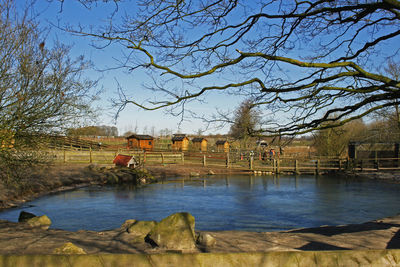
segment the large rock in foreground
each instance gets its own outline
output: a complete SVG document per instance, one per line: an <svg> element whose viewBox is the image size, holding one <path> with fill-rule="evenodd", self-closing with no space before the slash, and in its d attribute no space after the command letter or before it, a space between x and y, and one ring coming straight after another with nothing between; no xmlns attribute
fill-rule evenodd
<svg viewBox="0 0 400 267"><path fill-rule="evenodd" d="M18 221L18 222L23 223L27 223L29 226L34 227L39 227L43 229L48 229L50 226L52 222L51 221L46 215L41 216L37 216L33 214L28 212L22 211L19 216Z"/></svg>
<svg viewBox="0 0 400 267"><path fill-rule="evenodd" d="M194 230L195 226L195 221L194 217L190 214L186 212L172 214L165 218L156 225L150 232L147 237L147 240L151 243L162 248L169 250L177 250L188 251L196 249L195 236Z"/></svg>
<svg viewBox="0 0 400 267"><path fill-rule="evenodd" d="M144 242L145 238L152 229L156 226L157 222L155 221L137 221L133 223L126 229L128 233L134 237L131 240L131 242Z"/></svg>
<svg viewBox="0 0 400 267"><path fill-rule="evenodd" d="M70 242L65 243L65 244L58 248L54 249L53 253L56 254L69 254L67 255L76 254L86 254L86 252L81 248L77 246Z"/></svg>
<svg viewBox="0 0 400 267"><path fill-rule="evenodd" d="M45 215L41 216L39 216L31 218L25 221L28 224L32 227L39 227L43 229L47 229L49 228L51 224L51 220Z"/></svg>
<svg viewBox="0 0 400 267"><path fill-rule="evenodd" d="M36 217L38 217L34 214L29 212L21 211L18 219L18 222L25 222L29 219Z"/></svg>

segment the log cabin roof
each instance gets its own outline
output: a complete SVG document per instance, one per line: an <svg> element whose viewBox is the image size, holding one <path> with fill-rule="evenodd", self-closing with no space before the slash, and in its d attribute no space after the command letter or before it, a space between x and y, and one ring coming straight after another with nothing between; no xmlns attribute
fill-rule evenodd
<svg viewBox="0 0 400 267"><path fill-rule="evenodd" d="M127 137L127 139L131 139L144 140L153 140L154 138L152 136L148 135L142 135L134 134L132 135Z"/></svg>
<svg viewBox="0 0 400 267"><path fill-rule="evenodd" d="M208 141L204 138L200 137L195 137L197 138L193 138L192 141L193 142L202 142L203 140Z"/></svg>
<svg viewBox="0 0 400 267"><path fill-rule="evenodd" d="M182 141L186 138L188 137L185 136L175 136L170 140L175 141Z"/></svg>
<svg viewBox="0 0 400 267"><path fill-rule="evenodd" d="M223 144L228 143L228 141L226 140L217 140L216 143L216 145L225 145Z"/></svg>

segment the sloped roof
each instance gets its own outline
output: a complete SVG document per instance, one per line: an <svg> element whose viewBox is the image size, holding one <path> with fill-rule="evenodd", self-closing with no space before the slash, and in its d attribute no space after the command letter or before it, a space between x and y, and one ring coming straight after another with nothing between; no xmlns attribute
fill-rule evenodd
<svg viewBox="0 0 400 267"><path fill-rule="evenodd" d="M175 141L181 141L186 138L188 137L185 136L175 136L170 140Z"/></svg>
<svg viewBox="0 0 400 267"><path fill-rule="evenodd" d="M225 145L223 144L228 143L228 141L226 140L217 140L216 143L216 145Z"/></svg>
<svg viewBox="0 0 400 267"><path fill-rule="evenodd" d="M200 137L195 137L197 138L193 138L192 141L193 142L202 142L203 140L208 141L204 138Z"/></svg>
<svg viewBox="0 0 400 267"><path fill-rule="evenodd" d="M142 135L134 134L132 135L127 137L127 139L131 139L144 140L153 140L154 138L152 136L148 135Z"/></svg>
<svg viewBox="0 0 400 267"><path fill-rule="evenodd" d="M125 155L119 154L114 158L113 163L116 164L118 166L123 166L127 167L130 162L132 158L132 156Z"/></svg>

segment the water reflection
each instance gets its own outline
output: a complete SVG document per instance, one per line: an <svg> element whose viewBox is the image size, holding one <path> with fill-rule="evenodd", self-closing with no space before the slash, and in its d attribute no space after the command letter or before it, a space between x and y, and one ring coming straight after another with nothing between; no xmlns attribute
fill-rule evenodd
<svg viewBox="0 0 400 267"><path fill-rule="evenodd" d="M101 187L95 186L57 194L41 198L28 204L24 208L14 209L0 213L0 218L16 221L21 210L32 212L38 215L46 214L53 220L53 228L72 230L84 229L99 230L117 228L127 219L152 220L160 220L174 212L185 211L192 213L196 219L196 228L203 230L237 230L266 231L283 230L302 227L314 227L327 224L333 225L362 222L396 214L400 206L399 185L371 181L341 180L334 177L320 176L222 176L184 178L167 179L159 183L139 188L129 186Z"/></svg>

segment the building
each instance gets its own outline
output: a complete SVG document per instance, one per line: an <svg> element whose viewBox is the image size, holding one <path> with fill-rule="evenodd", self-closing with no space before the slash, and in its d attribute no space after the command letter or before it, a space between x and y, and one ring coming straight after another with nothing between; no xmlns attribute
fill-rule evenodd
<svg viewBox="0 0 400 267"><path fill-rule="evenodd" d="M230 146L229 142L226 140L217 140L216 143L217 151L220 152L229 152Z"/></svg>
<svg viewBox="0 0 400 267"><path fill-rule="evenodd" d="M128 149L138 149L148 151L152 151L154 147L154 139L152 136L148 135L139 135L135 134L128 137L127 138L128 145Z"/></svg>
<svg viewBox="0 0 400 267"><path fill-rule="evenodd" d="M207 148L208 142L205 138L199 137L197 137L192 139L192 146L193 150L197 151L206 152L207 152Z"/></svg>
<svg viewBox="0 0 400 267"><path fill-rule="evenodd" d="M172 142L171 148L175 151L187 151L189 147L189 139L183 134L175 134L171 140Z"/></svg>
<svg viewBox="0 0 400 267"><path fill-rule="evenodd" d="M113 163L117 166L121 166L125 167L136 168L138 164L136 160L133 156L119 154L114 158Z"/></svg>

